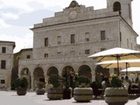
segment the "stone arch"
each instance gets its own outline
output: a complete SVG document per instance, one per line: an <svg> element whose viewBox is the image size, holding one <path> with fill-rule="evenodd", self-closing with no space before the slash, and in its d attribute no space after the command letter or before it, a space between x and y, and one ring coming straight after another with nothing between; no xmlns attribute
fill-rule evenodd
<svg viewBox="0 0 140 105"><path fill-rule="evenodd" d="M103 68L99 65L95 67L95 80L99 82L100 84L104 78L109 78L110 73L109 75L109 69Z"/></svg>
<svg viewBox="0 0 140 105"><path fill-rule="evenodd" d="M33 81L34 89L38 88L37 87L37 84L40 82L44 82L44 86L45 84L45 78L43 69L40 67L38 67L34 69L33 76L34 80Z"/></svg>
<svg viewBox="0 0 140 105"><path fill-rule="evenodd" d="M81 76L85 76L89 78L91 80L92 80L92 76L91 69L88 65L83 65L79 67L78 71L78 75Z"/></svg>
<svg viewBox="0 0 140 105"><path fill-rule="evenodd" d="M20 76L28 75L29 73L29 69L27 68L23 68L20 73Z"/></svg>
<svg viewBox="0 0 140 105"><path fill-rule="evenodd" d="M62 71L62 76L65 81L66 85L73 88L75 87L74 82L75 76L75 72L72 66L65 66Z"/></svg>
<svg viewBox="0 0 140 105"><path fill-rule="evenodd" d="M47 76L53 75L54 74L58 75L59 73L57 68L53 66L49 68L47 72Z"/></svg>
<svg viewBox="0 0 140 105"><path fill-rule="evenodd" d="M23 68L20 72L20 77L25 77L27 79L28 83L28 89L31 89L31 74L28 68Z"/></svg>
<svg viewBox="0 0 140 105"><path fill-rule="evenodd" d="M75 72L72 66L65 66L62 71L62 76L73 73L75 73Z"/></svg>
<svg viewBox="0 0 140 105"><path fill-rule="evenodd" d="M120 12L121 10L121 6L120 2L115 2L113 5L113 11L116 12L114 11L119 11Z"/></svg>

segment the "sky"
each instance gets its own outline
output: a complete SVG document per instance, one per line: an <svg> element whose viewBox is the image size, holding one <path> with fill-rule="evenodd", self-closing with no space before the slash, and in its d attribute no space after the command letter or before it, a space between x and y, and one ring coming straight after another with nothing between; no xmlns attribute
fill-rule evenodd
<svg viewBox="0 0 140 105"><path fill-rule="evenodd" d="M32 28L34 24L39 23L41 23L43 18L50 17L54 16L54 13L57 12L61 11L66 7L69 5L72 0L59 0L59 2L56 0L0 0L0 40L9 41L15 41L16 43L16 47L13 52L17 52L24 48L32 48L33 46L33 34L30 28ZM140 9L139 4L140 4L140 0L133 0L132 5L133 24L133 27L136 32L140 35L140 28L139 30L140 24L140 13L138 13ZM90 6L94 6L94 9L97 9L106 8L106 0L75 0L80 4L85 5L86 7ZM137 43L139 43L140 45L140 37L137 38Z"/></svg>

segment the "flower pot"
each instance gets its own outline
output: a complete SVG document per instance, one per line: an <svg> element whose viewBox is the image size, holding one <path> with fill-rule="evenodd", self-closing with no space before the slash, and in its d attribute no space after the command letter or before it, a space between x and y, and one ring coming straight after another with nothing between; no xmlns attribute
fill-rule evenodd
<svg viewBox="0 0 140 105"><path fill-rule="evenodd" d="M44 95L45 93L45 89L43 88L39 89L39 87L36 91L36 94L39 95Z"/></svg>
<svg viewBox="0 0 140 105"><path fill-rule="evenodd" d="M58 100L63 98L63 89L61 88L49 88L48 90L47 97L51 100Z"/></svg>
<svg viewBox="0 0 140 105"><path fill-rule="evenodd" d="M82 87L84 88L75 88L74 91L74 99L78 102L89 102L92 98L92 88L88 88Z"/></svg>
<svg viewBox="0 0 140 105"><path fill-rule="evenodd" d="M23 88L19 87L18 89L17 87L17 95L26 95L27 91L25 88Z"/></svg>
<svg viewBox="0 0 140 105"><path fill-rule="evenodd" d="M106 88L105 91L104 96L106 104L107 102L108 104L109 105L124 105L128 100L128 91L124 88L116 88L118 87L114 88L113 87L111 88Z"/></svg>

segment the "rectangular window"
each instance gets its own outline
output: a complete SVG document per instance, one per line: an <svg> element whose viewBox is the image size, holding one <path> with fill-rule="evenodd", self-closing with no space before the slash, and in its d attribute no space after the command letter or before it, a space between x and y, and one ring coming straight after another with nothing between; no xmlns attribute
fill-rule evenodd
<svg viewBox="0 0 140 105"><path fill-rule="evenodd" d="M58 57L62 56L62 52L58 51L57 54L57 56L60 56Z"/></svg>
<svg viewBox="0 0 140 105"><path fill-rule="evenodd" d="M0 80L1 84L5 84L5 80L1 80L1 82Z"/></svg>
<svg viewBox="0 0 140 105"><path fill-rule="evenodd" d="M85 49L85 54L90 54L90 50L88 48L86 51Z"/></svg>
<svg viewBox="0 0 140 105"><path fill-rule="evenodd" d="M105 40L106 39L105 32L104 30L100 32L101 38L101 40Z"/></svg>
<svg viewBox="0 0 140 105"><path fill-rule="evenodd" d="M44 41L44 46L47 47L49 43L48 40L48 38L45 38Z"/></svg>
<svg viewBox="0 0 140 105"><path fill-rule="evenodd" d="M85 42L89 42L89 38L84 39L87 41Z"/></svg>
<svg viewBox="0 0 140 105"><path fill-rule="evenodd" d="M61 36L57 36L57 44L61 44Z"/></svg>
<svg viewBox="0 0 140 105"><path fill-rule="evenodd" d="M106 50L106 48L101 48L100 51L102 51Z"/></svg>
<svg viewBox="0 0 140 105"><path fill-rule="evenodd" d="M48 57L48 53L45 53L44 56L44 58L47 58Z"/></svg>
<svg viewBox="0 0 140 105"><path fill-rule="evenodd" d="M62 54L62 52L57 52L58 55Z"/></svg>
<svg viewBox="0 0 140 105"><path fill-rule="evenodd" d="M89 42L90 38L90 34L91 33L87 32L85 34L85 41L88 42Z"/></svg>
<svg viewBox="0 0 140 105"><path fill-rule="evenodd" d="M2 53L6 53L6 47L2 47Z"/></svg>
<svg viewBox="0 0 140 105"><path fill-rule="evenodd" d="M5 60L1 60L1 69L6 69L6 61Z"/></svg>
<svg viewBox="0 0 140 105"><path fill-rule="evenodd" d="M30 55L26 55L28 56L25 58L30 59Z"/></svg>
<svg viewBox="0 0 140 105"><path fill-rule="evenodd" d="M71 34L71 42L70 40L71 44L75 43L75 34Z"/></svg>

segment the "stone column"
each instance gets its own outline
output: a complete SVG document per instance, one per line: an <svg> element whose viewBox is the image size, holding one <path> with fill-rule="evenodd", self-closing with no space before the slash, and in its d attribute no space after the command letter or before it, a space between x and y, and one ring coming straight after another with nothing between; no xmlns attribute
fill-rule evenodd
<svg viewBox="0 0 140 105"><path fill-rule="evenodd" d="M31 91L35 90L34 89L34 79L33 72L31 72Z"/></svg>
<svg viewBox="0 0 140 105"><path fill-rule="evenodd" d="M92 81L95 81L95 69L94 65L91 69L92 79Z"/></svg>

